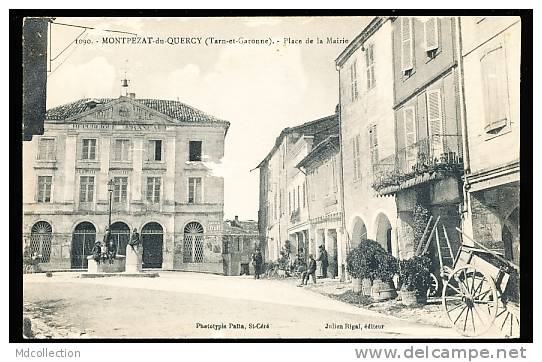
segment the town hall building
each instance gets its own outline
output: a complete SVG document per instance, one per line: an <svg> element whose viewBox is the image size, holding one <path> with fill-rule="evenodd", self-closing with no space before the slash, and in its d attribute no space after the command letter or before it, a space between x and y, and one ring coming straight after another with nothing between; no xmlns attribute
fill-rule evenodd
<svg viewBox="0 0 542 362"><path fill-rule="evenodd" d="M33 254L40 255L40 267L44 270L86 269L88 256L96 240L102 240L106 229L109 225L120 254L124 254L131 233L136 229L140 234L143 247L143 268L153 268L215 272L222 273L222 236L224 209L224 179L213 174L213 166L220 162L224 155L224 142L230 124L178 101L136 98L133 92L115 99L83 99L50 109L46 113L44 135L23 144L23 232L25 244Z"/></svg>

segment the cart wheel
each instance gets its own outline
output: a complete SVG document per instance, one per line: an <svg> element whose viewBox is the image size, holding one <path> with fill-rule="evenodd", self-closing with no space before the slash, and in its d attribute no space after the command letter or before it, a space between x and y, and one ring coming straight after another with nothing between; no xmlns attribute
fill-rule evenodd
<svg viewBox="0 0 542 362"><path fill-rule="evenodd" d="M467 265L458 268L453 271L443 288L442 301L445 312L453 326L462 334L466 336L477 336L487 332L492 325L496 317L498 300L497 297L497 290L493 279L488 275L472 266Z"/></svg>
<svg viewBox="0 0 542 362"><path fill-rule="evenodd" d="M509 338L518 338L520 335L520 325L519 306L512 302L504 302L500 301L497 306L497 311L495 320L494 324L496 328L500 330L504 337Z"/></svg>
<svg viewBox="0 0 542 362"><path fill-rule="evenodd" d="M434 297L437 295L439 288L440 284L438 278L432 273L430 274L431 280L431 282L428 290L427 291L427 297Z"/></svg>

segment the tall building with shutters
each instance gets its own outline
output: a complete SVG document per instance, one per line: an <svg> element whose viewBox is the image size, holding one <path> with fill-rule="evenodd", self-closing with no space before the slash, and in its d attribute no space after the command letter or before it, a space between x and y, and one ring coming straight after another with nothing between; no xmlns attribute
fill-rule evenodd
<svg viewBox="0 0 542 362"><path fill-rule="evenodd" d="M389 17L375 17L345 49L335 61L339 72L340 102L340 132L342 155L342 178L344 209L344 228L341 249L341 269L345 262L345 256L365 238L373 239L380 243L384 249L396 256L401 252L397 238L397 215L394 195L381 196L373 187L375 182L385 175L389 167L395 163L394 110L392 43L393 20Z"/></svg>
<svg viewBox="0 0 542 362"><path fill-rule="evenodd" d="M260 174L260 198L258 226L261 240L264 241L266 261L276 261L281 258L281 252L289 254L292 261L297 254L307 259L309 252L316 256L320 245L330 246L337 248L337 234L328 234L329 228L336 229L335 225L326 225L322 223L317 227L311 220L311 200L308 195L311 191L311 185L307 184L306 170L299 163L310 154L312 149L332 135L337 133L338 115L334 114L329 116L307 122L300 125L283 129L277 138L273 147L257 167ZM327 211L328 219L336 225L337 214L332 217L332 213L336 214L337 204L340 200L336 196ZM331 168L325 168L330 174L326 179L332 182Z"/></svg>
<svg viewBox="0 0 542 362"><path fill-rule="evenodd" d="M462 200L463 153L460 114L459 82L456 19L451 17L396 17L391 20L392 33L393 75L394 94L393 99L395 149L392 157L381 161L378 167L380 174L372 187L382 196L395 195L397 211L397 234L400 258L407 258L413 255L417 247L415 220L423 209L436 218L440 215L440 224L445 227L452 246L456 246L460 236L454 228L460 226L460 207ZM440 235L441 241L446 237ZM438 232L443 232L441 227Z"/></svg>
<svg viewBox="0 0 542 362"><path fill-rule="evenodd" d="M116 99L83 99L47 110L44 135L23 144L23 233L26 245L32 253L41 255L41 269L85 269L95 240L102 239L109 222L109 211L111 206L111 231L120 254L124 254L127 242L134 227L140 232L143 248L143 268L154 268L206 271L222 273L222 244L224 180L213 173L213 166L223 158L225 137L230 123L214 117L178 101L137 98L131 93Z"/></svg>
<svg viewBox="0 0 542 362"><path fill-rule="evenodd" d="M465 115L467 130L467 143L468 153L465 158L465 187L467 191L465 202L465 221L464 226L468 234L492 249L498 249L508 259L519 265L520 233L519 227L520 171L520 66L521 22L520 17L461 17L462 61L463 66L465 97Z"/></svg>

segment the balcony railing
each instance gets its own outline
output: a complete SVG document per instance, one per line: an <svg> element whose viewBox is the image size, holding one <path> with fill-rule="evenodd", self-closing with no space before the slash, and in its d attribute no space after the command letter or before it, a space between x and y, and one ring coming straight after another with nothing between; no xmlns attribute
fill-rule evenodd
<svg viewBox="0 0 542 362"><path fill-rule="evenodd" d="M376 164L373 165L373 188L378 191L391 186L399 186L404 182L419 175L436 173L436 171L447 172L451 172L462 171L463 158L462 151L462 143L461 135L434 135L430 137L423 139L409 146L398 150L396 154L381 160Z"/></svg>

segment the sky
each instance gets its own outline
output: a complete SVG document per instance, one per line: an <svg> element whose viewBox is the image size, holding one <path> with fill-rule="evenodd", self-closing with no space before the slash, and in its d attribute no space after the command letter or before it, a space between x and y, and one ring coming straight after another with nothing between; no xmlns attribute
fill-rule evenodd
<svg viewBox="0 0 542 362"><path fill-rule="evenodd" d="M56 18L53 22L93 27L80 35L84 29L53 24L51 34L51 71L48 75L47 108L88 97L104 98L121 96L120 81L126 73L130 83L130 92L136 93L136 98L149 98L178 100L231 123L225 142L225 156L215 173L223 176L225 185L225 217L257 220L259 177L258 169L251 172L269 152L282 129L333 114L338 101L338 73L335 66L335 60L347 43L326 44L327 37L350 41L368 24L370 17L260 17L236 18ZM163 40L164 44L103 44L103 37L131 37L131 35L104 30L115 30ZM205 45L204 40L209 37L220 39L271 39L273 45L220 44ZM301 44L285 41L284 38L301 40ZM193 39L193 43L181 44L183 38ZM79 35L80 44L71 43ZM312 44L305 43L307 38L312 39ZM323 44L317 43L317 38L323 39Z"/></svg>

